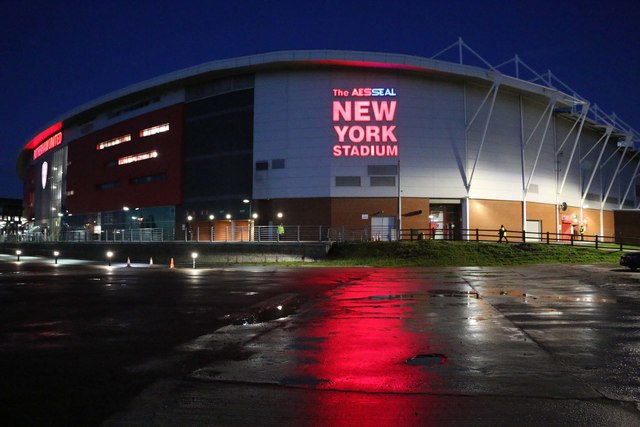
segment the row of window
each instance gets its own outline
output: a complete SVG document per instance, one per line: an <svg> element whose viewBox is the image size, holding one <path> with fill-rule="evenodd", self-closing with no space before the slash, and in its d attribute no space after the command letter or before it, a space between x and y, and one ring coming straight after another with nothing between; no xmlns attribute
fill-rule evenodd
<svg viewBox="0 0 640 427"><path fill-rule="evenodd" d="M167 180L167 173L162 173L160 174L143 176L139 177L130 178L129 181L130 184L135 185L146 184L161 181ZM120 181L117 180L106 182L95 185L97 190L107 190L115 188L120 185Z"/></svg>
<svg viewBox="0 0 640 427"><path fill-rule="evenodd" d="M101 150L121 144L132 140L132 134L126 134L101 142L96 145L96 150ZM163 124L144 129L139 132L139 136L142 138L170 131L170 123L165 123Z"/></svg>
<svg viewBox="0 0 640 427"><path fill-rule="evenodd" d="M369 176L369 185L372 187L396 187L396 176ZM340 187L362 187L362 180L360 176L335 176L335 186Z"/></svg>
<svg viewBox="0 0 640 427"><path fill-rule="evenodd" d="M285 167L285 159L272 159L271 162L271 169L284 169ZM268 170L269 168L269 161L256 161L255 164L255 170L258 171Z"/></svg>

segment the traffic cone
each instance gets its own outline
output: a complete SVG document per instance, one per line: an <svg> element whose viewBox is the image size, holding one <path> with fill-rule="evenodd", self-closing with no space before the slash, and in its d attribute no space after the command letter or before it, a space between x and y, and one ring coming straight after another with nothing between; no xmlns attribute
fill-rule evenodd
<svg viewBox="0 0 640 427"><path fill-rule="evenodd" d="M153 265L153 259L154 258L150 257L150 265Z"/></svg>
<svg viewBox="0 0 640 427"><path fill-rule="evenodd" d="M170 261L170 269L176 268L174 266L174 261L173 256Z"/></svg>
<svg viewBox="0 0 640 427"><path fill-rule="evenodd" d="M131 264L129 256L127 259L127 267L131 267Z"/></svg>

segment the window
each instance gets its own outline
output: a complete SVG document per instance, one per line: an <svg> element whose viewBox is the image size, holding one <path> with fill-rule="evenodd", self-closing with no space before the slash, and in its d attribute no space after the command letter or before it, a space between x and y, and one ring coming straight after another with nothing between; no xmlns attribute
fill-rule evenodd
<svg viewBox="0 0 640 427"><path fill-rule="evenodd" d="M118 186L118 181L116 180L117 181L112 181L96 185L96 189L99 190L105 190L112 189Z"/></svg>
<svg viewBox="0 0 640 427"><path fill-rule="evenodd" d="M336 186L347 187L347 186L352 187L360 187L361 185L361 177L359 176L336 176L335 179L335 184Z"/></svg>
<svg viewBox="0 0 640 427"><path fill-rule="evenodd" d="M141 130L140 133L140 137L146 137L161 133L163 133L169 131L170 127L169 123L163 123L165 124L155 126Z"/></svg>
<svg viewBox="0 0 640 427"><path fill-rule="evenodd" d="M122 144L122 143L131 141L131 134L127 134L116 138L101 142L95 146L97 150L101 150L117 145Z"/></svg>
<svg viewBox="0 0 640 427"><path fill-rule="evenodd" d="M396 177L394 176L371 176L370 179L370 185L373 187L384 187L382 186L388 187L388 186L392 187L396 186Z"/></svg>
<svg viewBox="0 0 640 427"><path fill-rule="evenodd" d="M159 181L162 181L167 179L167 177L166 173L160 173L162 174L151 175L139 177L131 178L129 182L134 185L143 184Z"/></svg>
<svg viewBox="0 0 640 427"><path fill-rule="evenodd" d="M257 161L255 164L255 171L268 170L269 167L268 162L268 161Z"/></svg>
<svg viewBox="0 0 640 427"><path fill-rule="evenodd" d="M158 157L158 152L154 150L129 156L118 158L118 165L123 165L140 161L151 159Z"/></svg>
<svg viewBox="0 0 640 427"><path fill-rule="evenodd" d="M397 165L368 165L368 175L397 175Z"/></svg>
<svg viewBox="0 0 640 427"><path fill-rule="evenodd" d="M284 169L285 167L285 160L283 159L273 159L272 162L272 169Z"/></svg>

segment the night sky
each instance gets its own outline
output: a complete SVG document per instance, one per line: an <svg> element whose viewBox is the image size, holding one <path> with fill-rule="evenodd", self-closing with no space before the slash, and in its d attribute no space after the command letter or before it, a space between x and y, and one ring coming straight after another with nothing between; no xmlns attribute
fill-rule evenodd
<svg viewBox="0 0 640 427"><path fill-rule="evenodd" d="M331 49L391 52L430 57L461 39L491 64L498 65L518 54L525 63L541 74L549 70L580 95L609 113L614 113L635 129L640 129L640 0L579 1L538 0L352 1L347 0L177 1L62 1L0 0L0 197L22 197L22 184L15 173L15 163L20 150L31 137L75 107L118 89L167 73L214 60L269 51L295 49ZM455 60L454 54L441 59Z"/></svg>

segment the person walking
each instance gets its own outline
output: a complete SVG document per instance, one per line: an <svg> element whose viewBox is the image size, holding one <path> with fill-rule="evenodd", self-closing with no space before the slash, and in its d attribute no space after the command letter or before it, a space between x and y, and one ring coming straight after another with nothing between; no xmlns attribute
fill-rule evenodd
<svg viewBox="0 0 640 427"><path fill-rule="evenodd" d="M579 228L580 240L583 241L584 241L584 237L585 229L584 224L581 224Z"/></svg>
<svg viewBox="0 0 640 427"><path fill-rule="evenodd" d="M501 224L498 234L499 234L499 239L498 243L501 243L504 237L505 243L507 243L508 245L507 232L507 231L503 224L502 226Z"/></svg>

